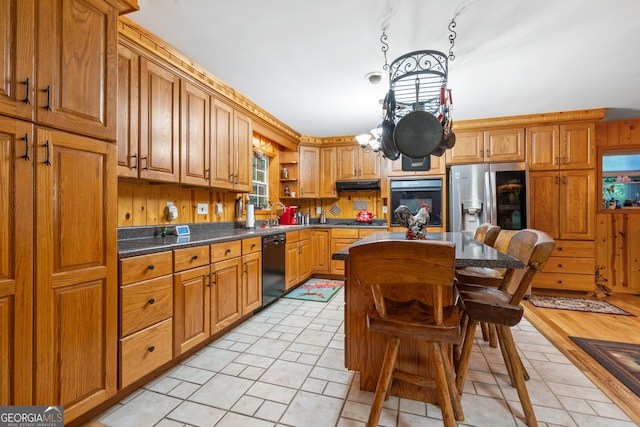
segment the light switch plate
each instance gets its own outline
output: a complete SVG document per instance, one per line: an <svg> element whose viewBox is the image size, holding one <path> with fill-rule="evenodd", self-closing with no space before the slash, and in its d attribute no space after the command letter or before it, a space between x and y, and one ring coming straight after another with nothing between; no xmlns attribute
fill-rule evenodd
<svg viewBox="0 0 640 427"><path fill-rule="evenodd" d="M316 207L316 214L319 215L321 214L322 210L322 208L320 207Z"/></svg>
<svg viewBox="0 0 640 427"><path fill-rule="evenodd" d="M383 207L382 205L382 212L383 214L387 214L388 212L388 208L385 204Z"/></svg>
<svg viewBox="0 0 640 427"><path fill-rule="evenodd" d="M215 212L217 215L221 215L223 212L223 205L220 203L216 203L215 206Z"/></svg>
<svg viewBox="0 0 640 427"><path fill-rule="evenodd" d="M197 208L197 213L205 215L208 214L208 204L204 203L198 203Z"/></svg>

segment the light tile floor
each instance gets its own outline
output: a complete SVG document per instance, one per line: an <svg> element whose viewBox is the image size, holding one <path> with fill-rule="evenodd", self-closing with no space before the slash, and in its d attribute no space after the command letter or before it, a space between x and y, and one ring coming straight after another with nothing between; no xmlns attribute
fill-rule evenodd
<svg viewBox="0 0 640 427"><path fill-rule="evenodd" d="M342 290L328 303L281 299L166 373L101 414L95 421L111 427L247 426L342 427L363 426L367 419L373 394L359 390L358 374L343 369L343 294ZM539 332L524 319L512 332L531 378L527 385L540 426L583 426L630 427L636 425L619 408ZM489 346L477 337L462 400L466 420L458 426L499 427L524 426L522 411L516 391L510 384L500 351ZM381 426L442 426L439 406L392 397L386 403L380 421Z"/></svg>

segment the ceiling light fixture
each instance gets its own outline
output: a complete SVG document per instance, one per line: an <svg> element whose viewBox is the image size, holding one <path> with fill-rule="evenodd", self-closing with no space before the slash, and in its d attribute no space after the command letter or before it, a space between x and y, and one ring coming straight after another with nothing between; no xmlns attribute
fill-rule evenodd
<svg viewBox="0 0 640 427"><path fill-rule="evenodd" d="M374 71L366 74L365 73L365 78L367 78L369 82L370 83L375 85L380 83L383 77L383 73L379 71Z"/></svg>

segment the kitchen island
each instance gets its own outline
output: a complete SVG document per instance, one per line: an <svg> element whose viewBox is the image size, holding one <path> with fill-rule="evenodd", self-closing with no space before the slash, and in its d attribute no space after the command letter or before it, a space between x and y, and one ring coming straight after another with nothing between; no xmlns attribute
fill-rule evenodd
<svg viewBox="0 0 640 427"><path fill-rule="evenodd" d="M345 316L344 330L345 336L345 368L360 372L360 389L368 391L374 391L382 364L386 342L384 336L370 333L367 327L366 314L374 309L373 298L369 287L358 286L352 276L349 261L349 248L356 245L389 240L405 240L405 232L377 232L360 240L352 245L332 254L333 260L344 260L346 281L344 294L345 302L344 310ZM454 242L456 246L456 264L458 268L470 266L500 268L524 268L522 262L476 240L467 234L455 232L427 233L427 240L442 240ZM431 357L428 343L403 339L398 356L397 368L427 377L432 376L425 359ZM438 403L438 398L436 390L394 380L391 390L391 395L422 401Z"/></svg>

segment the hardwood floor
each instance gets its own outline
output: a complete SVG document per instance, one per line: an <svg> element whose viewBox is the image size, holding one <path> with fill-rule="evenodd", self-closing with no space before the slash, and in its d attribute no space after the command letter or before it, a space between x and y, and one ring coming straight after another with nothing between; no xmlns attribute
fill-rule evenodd
<svg viewBox="0 0 640 427"><path fill-rule="evenodd" d="M604 392L624 410L630 418L640 425L640 398L625 386L567 337L571 336L603 340L640 344L640 295L622 294L615 294L603 299L637 316L636 317L593 313L587 313L565 310L547 309L535 307L526 301L522 301L525 308L525 317L599 387ZM576 297L590 298L584 295L572 295Z"/></svg>

